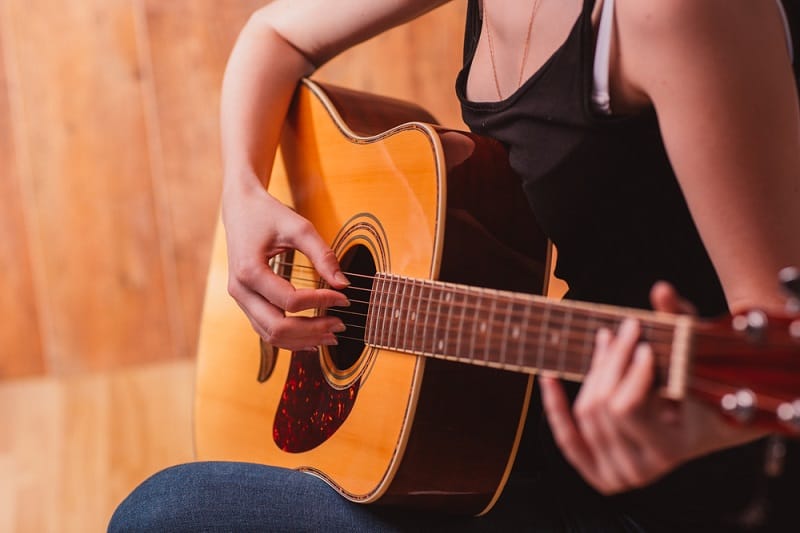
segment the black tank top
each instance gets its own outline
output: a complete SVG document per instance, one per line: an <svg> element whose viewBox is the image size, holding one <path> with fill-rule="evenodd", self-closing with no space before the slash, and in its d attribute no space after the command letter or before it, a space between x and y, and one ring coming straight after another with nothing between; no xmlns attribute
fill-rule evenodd
<svg viewBox="0 0 800 533"><path fill-rule="evenodd" d="M727 308L721 285L696 229L665 150L654 110L631 116L607 116L595 111L591 100L595 39L591 18L594 0L584 0L583 9L564 44L510 97L497 102L471 102L466 97L467 79L482 25L478 2L469 0L463 66L455 84L465 122L474 132L496 138L507 146L512 168L518 173L537 220L558 249L557 275L569 284L568 298L638 307L649 308L649 290L656 280L667 280L696 305L702 316L721 315ZM703 524L710 526L719 516L741 511L752 499L762 479L763 443L755 443L689 463L653 486L614 499L627 510L638 506L637 516L650 516L660 523ZM566 497L590 493L574 473L555 472ZM788 14L796 21L796 0L785 2ZM548 435L542 453L556 453ZM560 469L567 463L556 457ZM530 433L531 418L525 433Z"/></svg>

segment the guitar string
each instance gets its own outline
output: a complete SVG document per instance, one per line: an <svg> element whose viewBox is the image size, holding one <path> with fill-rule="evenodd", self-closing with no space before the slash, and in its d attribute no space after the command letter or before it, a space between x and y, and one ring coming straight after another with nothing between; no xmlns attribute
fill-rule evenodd
<svg viewBox="0 0 800 533"><path fill-rule="evenodd" d="M585 372L591 359L594 336L593 331L591 336L561 336L555 342L561 346L553 346L540 360L545 367L580 372ZM519 354L496 358L497 362L509 365L525 366L521 359L523 353L535 353L542 343L535 340L541 338L542 328L533 327L530 332L532 336L532 340L510 345L512 351ZM454 331L461 333L463 329L448 328L447 342L438 351L435 346L437 339L432 336L429 341L425 339L411 341L409 350L434 355L439 353L443 356L455 352L452 345L455 341L458 346L458 339L449 338L449 332ZM670 354L661 351L670 351L671 343L650 338L649 342L654 351L655 363L660 368L667 368L672 360ZM483 334L479 344L472 342L472 352L485 354L487 348L493 341L508 342L508 337L501 334ZM400 321L394 335L390 332L381 339L366 341L361 337L353 337L341 334L336 335L337 339L345 339L377 345L392 344L391 337L397 337L405 322ZM350 331L354 328L367 330L365 325L345 323ZM475 356L465 356L462 349L460 359L475 359ZM489 359L484 355L482 359L488 363ZM494 324L500 324L502 320L496 320ZM501 347L493 352L502 351ZM516 358L516 362L509 362ZM580 370L574 370L577 366Z"/></svg>
<svg viewBox="0 0 800 533"><path fill-rule="evenodd" d="M696 376L692 376L691 380L688 386L692 390L714 396L720 396L724 393L730 392L734 392L747 385L733 385L722 382ZM563 367L555 372L566 372L568 367L570 367L569 363L575 363L574 358L580 358L581 370L574 370L570 368L568 373L585 375L591 362L592 355L583 350L579 352L569 348L564 351L564 356L563 365L554 365ZM552 367L549 369L541 368L531 365L518 364L501 361L496 362L504 367L527 368L533 370L534 375L543 372L554 371ZM786 401L760 392L756 392L762 406L765 403L771 403L776 407ZM727 336L714 335L707 332L696 331L695 334L710 339L719 338L717 339L733 342L741 342L736 339L731 339ZM345 273L350 276L357 276L374 280L381 279L388 281L403 281L402 278L370 276L353 273ZM350 287L350 290L361 290L373 295L397 295L393 292L383 292L372 289L359 287ZM444 354L438 354L434 349L427 354L435 358L441 358L454 357L461 360L467 360L474 361L474 358L461 356L447 356ZM306 278L294 278L295 281L301 281L308 282L311 286L319 285L319 282ZM337 338L343 338L359 342L364 342L364 339L351 337L337 334ZM356 313L339 308L335 311L355 315L366 316L366 314L360 313ZM547 367L548 359L554 356L545 356L542 366ZM366 326L354 324L350 324L347 326L366 329ZM606 316L613 317L613 321L620 319L612 313L606 313ZM581 337L567 339L567 346L569 346L572 340L581 340ZM296 265L294 266L313 270L313 268L302 265ZM518 349L527 349L529 345L527 342ZM653 356L656 356L656 364L658 364L659 354L655 351ZM667 327L657 323L656 329ZM369 305L369 301L360 301L361 304ZM424 280L418 280L418 283L425 284ZM435 297L426 300L436 301ZM399 325L396 331L400 331L401 327ZM450 340L448 337L448 349L450 345ZM666 360L672 359L668 354ZM421 349L416 351L424 353ZM460 289L465 292L468 289ZM766 411L763 408L758 410ZM448 286L446 289L452 289ZM501 322L497 320L492 322ZM534 347L538 346L534 343ZM557 353L554 357L558 357ZM788 401L795 400L793 398Z"/></svg>
<svg viewBox="0 0 800 533"><path fill-rule="evenodd" d="M501 342L507 341L509 336L497 330L507 330L511 319L523 317L529 320L524 333L541 337L542 331L552 331L565 328L566 321L550 319L546 323L537 320L539 312L534 311L529 313L500 311L490 320L482 320L473 316L460 321L461 327L452 321L437 329L443 336L452 333L463 333L465 329L469 331L479 326L485 326L488 333L482 333L481 338ZM596 336L596 330L601 327L610 328L616 324L603 323L600 319L572 319L570 331L558 333L558 342L569 344L580 343L585 344ZM650 343L669 349L673 336L672 331L655 329L651 331L645 326L642 336ZM388 337L399 335L399 331L407 326L423 322L425 320L409 319L407 314L391 318L398 324L389 331ZM328 309L327 316L347 315L351 317L367 318L368 314L351 311L345 308L333 306ZM452 306L456 310L479 309L475 307L455 302ZM366 326L343 320L344 325L349 328L366 329ZM514 328L518 335L522 334L518 324L514 322ZM539 346L535 343L524 343L524 346ZM441 316L440 312L431 313L431 315ZM591 327L581 327L582 323ZM399 312L399 307L393 309ZM453 339L448 338L448 344Z"/></svg>
<svg viewBox="0 0 800 533"><path fill-rule="evenodd" d="M613 320L615 324L601 324L593 325L591 331L596 331L596 326L610 327L619 324L623 318L622 314L607 311L591 310L595 314L595 318L572 317L572 324L595 320ZM693 332L696 338L719 343L723 342L739 346L743 340L723 333L698 329ZM417 280L413 282L442 291L449 290L451 294L469 295L477 298L481 295L475 293L476 289L444 287L440 289L433 286L431 280ZM671 336L674 329L674 325L652 320L647 320L644 327L651 331L647 333L663 333ZM346 275L357 276L374 280L380 279L392 282L405 282L406 278L399 277L395 275L387 275L383 277L350 273ZM800 348L800 343L792 338L785 342L770 341L770 346L777 348ZM362 287L350 286L347 290L358 290L379 296L386 295L395 296L396 292L388 291L384 292L373 289ZM310 283L308 288L315 286L321 289L325 281L287 276L283 278ZM441 299L420 297L415 297L415 300L435 302L441 303ZM506 303L514 303L512 297L498 294L498 298ZM351 302L370 305L369 301L350 299ZM527 311L523 309L520 313L540 313L541 311L534 309ZM315 270L311 267L298 264L294 267ZM556 328L562 323L558 321L551 321ZM469 304L462 303L455 306L461 306L465 305L470 309ZM472 306L471 309L480 310L480 306ZM515 317L519 314L512 311L511 316ZM563 311L556 310L560 313L567 313L569 309ZM517 302L521 305L525 305L525 302ZM530 317L535 319L535 314ZM547 305L546 301L541 305ZM336 308L338 312L342 308Z"/></svg>
<svg viewBox="0 0 800 533"><path fill-rule="evenodd" d="M597 327L611 327L613 324L602 324L599 319L587 319L579 318L571 321L573 331L561 332L556 341L567 345L579 343L586 347L589 341L593 342ZM470 328L475 329L476 325L482 323L487 325L488 335L482 334L481 338L489 341L508 342L508 336L503 333L497 333L498 328L507 329L506 319L519 318L520 312L500 312L493 320L464 319L460 322ZM654 329L650 331L646 326L642 336L655 348L670 349L673 335L671 330L663 330ZM526 333L541 338L542 331L558 329L559 325L563 326L562 321L549 320L546 325L537 323L537 311L526 313L522 310L523 318L534 319L534 323L527 326ZM335 316L339 314L347 314L353 316L367 317L366 313L359 313L335 306L329 309L329 316ZM448 336L448 347L451 342L450 333L463 333L465 328L461 326L450 327L449 325L437 330ZM399 323L395 331L395 336L399 333L400 329L413 322L402 316L395 320ZM532 347L536 348L540 345L534 341L521 344L512 344L514 349L518 350ZM366 330L366 326L348 322L343 322L347 328L357 328ZM461 309L470 309L470 306L454 302L453 307ZM590 324L590 328L581 328L576 326L581 323ZM664 335L668 336L666 340L657 338ZM389 330L390 338L393 332Z"/></svg>
<svg viewBox="0 0 800 533"><path fill-rule="evenodd" d="M459 287L447 286L440 289L432 285L430 281L422 280L417 280L413 282L423 286L427 284L431 288L451 294L478 298L482 297L479 291L494 291L494 289L473 289L465 287ZM610 319L621 322L624 316L621 312L617 313L605 310L591 310L596 320ZM668 333L674 329L675 324L659 321L655 319L646 320L646 327ZM351 286L345 290L358 290L366 292L372 295L383 296L396 296L398 291L384 291L368 288ZM284 275L284 279L309 283L309 288L315 286L319 288L323 287L324 281ZM515 301L514 297L494 292L492 295L504 303L524 305L532 301ZM359 275L374 280L385 280L389 282L405 282L405 280L396 276L369 276ZM445 302L449 305L464 306L468 309L478 310L483 309L478 305L473 305L469 302L464 301L459 303ZM438 303L443 303L441 299L433 297L417 296L414 301ZM564 310L556 310L557 312L568 313L579 312L583 311L566 306ZM540 311L532 309L511 312L512 316L531 312L535 313ZM352 299L349 301L366 305L370 305L370 301ZM548 302L535 302L541 305L549 305ZM303 265L296 265L302 268L312 269ZM559 305L559 302L553 302L554 305ZM399 298L405 298L402 294ZM578 316L573 318L582 319Z"/></svg>
<svg viewBox="0 0 800 533"><path fill-rule="evenodd" d="M555 372L565 372L569 367L569 373L585 375L591 362L592 355L583 350L577 352L571 349L565 351L565 359L561 365L547 365L552 355L546 357L542 361L542 369L532 365L522 365L506 362L498 362L502 367L526 368L534 370L533 374L548 371L553 371L553 367L562 367ZM692 376L689 386L693 390L715 396L719 396L724 392L733 392L746 385L737 386L718 381ZM473 358L462 356L447 356L432 350L427 354L435 358L457 357L457 359L474 361ZM761 392L757 393L763 404L766 401L778 405L784 401L777 398L766 396ZM575 370L571 363L575 363L575 357L579 358L580 370ZM347 338L354 341L363 342L363 339L343 336L339 338ZM365 326L350 325L356 327L365 329ZM365 290L358 287L351 287L359 289ZM523 346L527 348L527 343ZM547 366L551 369L546 370ZM450 344L448 341L448 349Z"/></svg>

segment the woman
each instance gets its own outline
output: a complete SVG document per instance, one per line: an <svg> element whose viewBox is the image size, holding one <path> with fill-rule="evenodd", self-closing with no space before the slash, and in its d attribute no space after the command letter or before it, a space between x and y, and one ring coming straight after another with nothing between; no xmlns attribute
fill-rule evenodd
<svg viewBox="0 0 800 533"><path fill-rule="evenodd" d="M779 268L800 262L800 152L800 116L792 55L798 48L791 31L799 32L797 2L769 0L488 0L469 3L464 68L455 85L468 126L505 143L538 220L559 248L558 274L570 284L570 298L682 312L692 309L679 292L705 316L752 307L781 311L786 301L774 280ZM207 464L180 466L149 479L120 506L110 528L154 529L385 530L522 528L536 530L726 530L782 527L780 504L797 478L787 474L767 486L762 470L764 444L757 433L727 425L705 408L686 401L679 408L658 398L652 388L653 355L648 346L639 343L637 322L628 320L617 332L598 331L592 368L572 405L556 380L540 379L543 408L554 438L534 418L527 423L525 453L544 459L536 469L521 460L499 504L486 518L468 520L395 511L346 503L311 476L251 465ZM277 0L256 13L243 30L227 65L222 97L222 133L225 168L223 207L231 271L229 289L261 336L275 345L297 349L333 342L342 325L336 317L286 318L283 312L343 304L347 300L335 290L296 290L269 270L262 259L289 247L303 251L334 289L347 286L333 253L308 223L264 191L261 178L269 174L283 118L297 81L346 48L444 3L427 0L339 1L334 10L319 0Z"/></svg>

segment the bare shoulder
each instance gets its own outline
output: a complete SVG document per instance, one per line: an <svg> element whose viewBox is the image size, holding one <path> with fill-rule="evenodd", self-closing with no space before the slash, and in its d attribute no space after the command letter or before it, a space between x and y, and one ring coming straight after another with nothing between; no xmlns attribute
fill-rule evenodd
<svg viewBox="0 0 800 533"><path fill-rule="evenodd" d="M702 0L616 0L616 9L620 28L638 33L644 33L658 39L691 36L701 30L730 28L731 23L735 25L744 23L756 30L764 25L771 26L780 16L775 0Z"/></svg>
<svg viewBox="0 0 800 533"><path fill-rule="evenodd" d="M796 186L800 163L800 112L797 92L780 11L775 0L616 0L616 20L619 70L625 87L655 108L665 147L696 224L722 282L731 308L756 303L776 304L782 301L773 277L783 265L800 263L800 243L791 229L800 226L800 189Z"/></svg>
<svg viewBox="0 0 800 533"><path fill-rule="evenodd" d="M785 69L790 67L782 19L775 0L616 0L615 17L616 22L617 78L620 92L641 103L651 102L658 91L665 88L666 77L685 80L689 76L700 76L699 80L736 71L748 76L756 74L758 69ZM743 62L757 71L745 72Z"/></svg>
<svg viewBox="0 0 800 533"><path fill-rule="evenodd" d="M449 0L275 0L257 11L248 24L267 25L313 62L318 65L345 49L393 27L413 19L449 1Z"/></svg>

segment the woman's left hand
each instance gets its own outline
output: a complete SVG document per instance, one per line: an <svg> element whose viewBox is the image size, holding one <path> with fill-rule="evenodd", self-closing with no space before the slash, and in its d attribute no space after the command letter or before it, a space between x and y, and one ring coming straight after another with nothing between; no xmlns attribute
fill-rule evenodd
<svg viewBox="0 0 800 533"><path fill-rule="evenodd" d="M625 319L615 337L608 329L601 329L597 333L592 363L572 410L557 379L546 376L540 378L544 407L555 439L566 458L596 490L604 494L612 494L644 486L686 461L712 451L742 443L760 436L758 432L733 426L710 408L690 399L677 402L660 397L654 386L654 355L649 345L639 342L639 323L632 319ZM650 292L654 309L676 313L694 313L691 305L679 298L673 288L665 283L657 283Z"/></svg>

